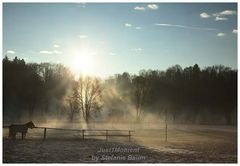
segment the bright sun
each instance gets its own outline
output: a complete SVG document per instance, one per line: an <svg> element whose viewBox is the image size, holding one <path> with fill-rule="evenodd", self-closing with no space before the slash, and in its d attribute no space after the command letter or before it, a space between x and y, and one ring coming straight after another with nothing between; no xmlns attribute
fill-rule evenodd
<svg viewBox="0 0 240 166"><path fill-rule="evenodd" d="M85 75L92 74L93 68L94 67L93 64L93 60L92 55L86 52L81 52L79 53L78 53L73 57L72 68L75 74L76 75L83 74Z"/></svg>

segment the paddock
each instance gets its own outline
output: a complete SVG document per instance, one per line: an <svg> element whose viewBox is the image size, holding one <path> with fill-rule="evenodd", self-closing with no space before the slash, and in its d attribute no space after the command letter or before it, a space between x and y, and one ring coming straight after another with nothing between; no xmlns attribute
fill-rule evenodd
<svg viewBox="0 0 240 166"><path fill-rule="evenodd" d="M103 129L83 129L63 128L57 128L49 127L37 126L32 129L29 129L28 131L27 138L37 138L45 140L49 138L66 138L66 136L71 138L71 134L73 138L78 138L83 140L91 138L105 139L107 141L112 138L117 138L117 137L121 138L125 138L125 141L131 142L131 137L133 136L133 132L136 132L132 130L123 130ZM3 136L8 134L8 130L9 126L7 125L2 127L6 130L3 131ZM18 139L20 139L20 133L18 133L17 138ZM41 135L42 132L42 137Z"/></svg>
<svg viewBox="0 0 240 166"><path fill-rule="evenodd" d="M129 155L146 156L146 160L139 160L135 162L142 162L152 163L156 162L161 163L204 163L208 162L213 163L237 163L237 128L233 126L220 126L198 125L168 125L168 142L165 141L165 126L161 125L157 128L156 124L147 126L146 124L142 125L129 125L125 123L124 125L118 125L122 128L118 128L116 123L114 127L118 129L127 129L123 131L108 127L108 132L99 129L104 125L96 125L95 127L96 131L84 131L84 138L83 140L82 130L75 130L73 126L68 125L61 126L51 125L55 129L46 128L46 138L44 141L44 134L45 126L49 125L38 124L38 128L30 129L26 139L22 141L20 135L18 139L14 142L8 139L7 140L8 128L4 128L3 133L3 161L7 163L56 163L61 162L72 163L101 162L103 161L95 161L94 156L111 155L113 153L98 153L99 149L108 147L113 148L124 147L122 148L139 147L140 149L139 153L132 153L124 154L116 153L112 155L118 156L122 155L127 157ZM131 132L131 141L130 143L127 136L108 136L111 135L128 135L128 129L136 132ZM107 161L105 160L102 162L134 162L134 161L127 160L121 161ZM93 136L98 134L102 136Z"/></svg>

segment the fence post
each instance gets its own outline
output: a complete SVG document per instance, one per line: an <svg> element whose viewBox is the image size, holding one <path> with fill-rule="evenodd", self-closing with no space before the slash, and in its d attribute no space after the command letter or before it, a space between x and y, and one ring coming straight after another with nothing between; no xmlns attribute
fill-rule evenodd
<svg viewBox="0 0 240 166"><path fill-rule="evenodd" d="M44 141L46 138L46 130L48 129L44 128Z"/></svg>
<svg viewBox="0 0 240 166"><path fill-rule="evenodd" d="M108 141L108 130L106 130L106 141Z"/></svg>
<svg viewBox="0 0 240 166"><path fill-rule="evenodd" d="M167 142L168 136L167 138L168 134L168 130L167 132L168 128L167 123L165 125L165 142Z"/></svg>
<svg viewBox="0 0 240 166"><path fill-rule="evenodd" d="M166 108L165 113L165 142L169 141L168 140L168 123L167 125L168 121L168 111Z"/></svg>
<svg viewBox="0 0 240 166"><path fill-rule="evenodd" d="M129 138L129 142L131 142L131 131L129 131L129 136L128 134Z"/></svg>
<svg viewBox="0 0 240 166"><path fill-rule="evenodd" d="M85 130L82 130L82 138L84 141L84 134Z"/></svg>

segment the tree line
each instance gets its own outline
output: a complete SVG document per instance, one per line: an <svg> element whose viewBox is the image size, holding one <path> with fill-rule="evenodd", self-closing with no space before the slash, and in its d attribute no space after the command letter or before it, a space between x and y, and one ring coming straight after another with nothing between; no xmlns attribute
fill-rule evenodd
<svg viewBox="0 0 240 166"><path fill-rule="evenodd" d="M33 120L34 118L43 121L50 117L56 118L60 120L66 118L71 122L77 121L82 118L86 123L101 120L106 121L123 119L138 122L144 121L148 114L152 114L160 119L167 115L170 121L177 123L236 124L237 120L237 70L221 65L207 67L200 69L198 65L190 66L183 69L180 65L173 66L164 71L158 70L142 70L137 74L132 75L126 72L103 79L87 76L76 79L69 69L61 64L41 63L27 63L22 59L16 57L11 61L6 56L3 60L3 115L4 123L19 121L29 119Z"/></svg>

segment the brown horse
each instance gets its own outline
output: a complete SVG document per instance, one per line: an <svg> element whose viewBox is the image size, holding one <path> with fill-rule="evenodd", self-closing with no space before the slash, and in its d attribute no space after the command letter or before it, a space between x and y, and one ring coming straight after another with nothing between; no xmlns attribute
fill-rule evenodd
<svg viewBox="0 0 240 166"><path fill-rule="evenodd" d="M17 132L22 133L22 139L25 139L27 131L28 131L28 127L29 128L33 129L31 128L35 127L34 123L31 121L25 124L11 124L9 127L9 139L17 140L16 139L16 134L19 133Z"/></svg>

